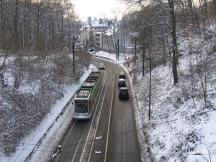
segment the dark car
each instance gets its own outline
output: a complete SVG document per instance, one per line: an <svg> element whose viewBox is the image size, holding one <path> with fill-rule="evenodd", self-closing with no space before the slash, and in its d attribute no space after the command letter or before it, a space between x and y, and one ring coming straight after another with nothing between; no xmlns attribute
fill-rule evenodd
<svg viewBox="0 0 216 162"><path fill-rule="evenodd" d="M129 98L128 88L126 87L123 87L119 88L119 99L123 99L128 100Z"/></svg>
<svg viewBox="0 0 216 162"><path fill-rule="evenodd" d="M96 54L96 52L94 48L90 48L88 51L89 54Z"/></svg>
<svg viewBox="0 0 216 162"><path fill-rule="evenodd" d="M126 74L123 72L122 71L119 75L119 79L126 79Z"/></svg>
<svg viewBox="0 0 216 162"><path fill-rule="evenodd" d="M126 87L126 84L125 79L119 79L118 85L119 89L121 87Z"/></svg>

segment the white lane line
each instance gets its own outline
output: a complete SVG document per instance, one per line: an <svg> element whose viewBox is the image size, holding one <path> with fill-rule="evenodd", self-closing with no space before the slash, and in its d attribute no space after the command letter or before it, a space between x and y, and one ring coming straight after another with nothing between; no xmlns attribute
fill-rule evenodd
<svg viewBox="0 0 216 162"><path fill-rule="evenodd" d="M102 154L102 151L95 151L95 154Z"/></svg>
<svg viewBox="0 0 216 162"><path fill-rule="evenodd" d="M95 114L97 110L99 103L102 93L102 91L103 91L106 80L107 76L106 75L105 80L103 83L103 87L100 93L100 94L97 104L94 115L92 121L94 120ZM76 151L73 155L72 162L73 162L73 159L75 159L77 153ZM78 150L79 146L80 145L77 145L76 150ZM76 119L76 121L77 121L77 120ZM81 140L81 137L80 138ZM79 142L79 144L80 144L80 143Z"/></svg>
<svg viewBox="0 0 216 162"><path fill-rule="evenodd" d="M69 133L67 137L66 136L66 141L65 139L62 144L63 148L62 146L62 151L63 151L67 141L68 141L69 138L73 129L76 124L77 120L73 123L73 124L69 131ZM56 161L58 161L60 156L57 156L55 160ZM72 107L74 108L74 104ZM72 118L72 120L73 120L73 119ZM59 155L60 155L60 154L59 153Z"/></svg>
<svg viewBox="0 0 216 162"><path fill-rule="evenodd" d="M101 109L98 111L100 111L96 120L96 130L95 128L93 133L92 131L93 135L91 147L89 153L88 159L87 162L90 162L92 151L94 143L94 139L96 138L97 128L98 130L99 120L100 120L102 111L104 107L103 104L104 106L104 102L107 90L108 84L109 83L107 83L105 92L101 103Z"/></svg>
<svg viewBox="0 0 216 162"><path fill-rule="evenodd" d="M97 137L95 137L95 140L98 140L104 138L101 136Z"/></svg>
<svg viewBox="0 0 216 162"><path fill-rule="evenodd" d="M81 139L81 137L78 142L78 145L77 146L72 159L72 162L74 162L76 156L74 156L75 155L77 154L79 146L81 142L80 143Z"/></svg>
<svg viewBox="0 0 216 162"><path fill-rule="evenodd" d="M99 102L97 104L93 118L91 122L91 124L89 128L88 134L84 145L82 153L80 158L80 162L85 162L84 158L84 154L88 152L86 150L88 149L86 147L88 141L89 143L89 137L90 139L89 135L90 137L90 133L92 129L93 124L96 114L98 108ZM103 87L101 91L100 97L101 97L101 95L105 86L105 82L107 81L107 74L104 82ZM100 98L99 99L98 101L100 101Z"/></svg>
<svg viewBox="0 0 216 162"><path fill-rule="evenodd" d="M107 152L108 148L109 136L110 130L111 118L112 114L113 102L114 95L115 85L116 81L114 77L114 83L112 97L110 108L110 113L108 125L107 137L106 141L106 145L104 157L104 162L106 162L107 158Z"/></svg>

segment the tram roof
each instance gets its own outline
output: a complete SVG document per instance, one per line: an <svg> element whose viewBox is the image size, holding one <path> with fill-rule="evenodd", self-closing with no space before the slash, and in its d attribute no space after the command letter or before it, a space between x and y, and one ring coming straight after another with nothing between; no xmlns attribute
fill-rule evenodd
<svg viewBox="0 0 216 162"><path fill-rule="evenodd" d="M95 83L96 82L85 82L83 83L81 88L90 88L94 87Z"/></svg>
<svg viewBox="0 0 216 162"><path fill-rule="evenodd" d="M79 99L77 98L81 99L79 98L88 99L90 95L90 92L86 90L81 90L75 95L75 99Z"/></svg>
<svg viewBox="0 0 216 162"><path fill-rule="evenodd" d="M91 72L89 76L90 77L99 77L100 73L99 71L95 72L96 71L92 72Z"/></svg>

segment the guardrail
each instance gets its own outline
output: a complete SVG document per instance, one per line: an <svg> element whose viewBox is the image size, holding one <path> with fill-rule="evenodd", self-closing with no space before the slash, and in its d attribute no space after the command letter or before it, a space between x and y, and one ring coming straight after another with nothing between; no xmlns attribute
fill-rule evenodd
<svg viewBox="0 0 216 162"><path fill-rule="evenodd" d="M66 109L69 105L71 102L72 104L73 97L74 99L75 94L72 95L72 96L66 104L62 110L58 115L51 125L50 125L46 131L43 135L39 140L27 157L25 158L24 162L28 162L31 158L33 154L43 141L47 135L47 134L51 128L52 128L55 123L56 122L57 122L60 117L61 116L63 115Z"/></svg>

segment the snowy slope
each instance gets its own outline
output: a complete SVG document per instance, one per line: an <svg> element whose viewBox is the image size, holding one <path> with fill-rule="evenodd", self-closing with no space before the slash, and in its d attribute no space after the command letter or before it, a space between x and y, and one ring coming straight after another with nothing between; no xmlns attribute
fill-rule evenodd
<svg viewBox="0 0 216 162"><path fill-rule="evenodd" d="M139 128L147 137L150 144L151 153L154 161L158 162L162 161L166 162L183 161L193 162L216 161L215 150L216 152L216 131L215 127L216 119L215 117L216 113L216 78L215 63L216 53L213 49L215 42L215 38L209 39L205 39L203 35L194 35L190 34L189 38L180 37L179 40L180 43L179 50L182 55L179 59L179 63L178 67L179 73L179 83L175 86L173 85L173 81L171 65L168 63L154 68L152 72L152 84L151 117L150 121L148 120L149 82L149 71L144 77L138 76L137 81L135 85L135 89L138 106L137 105L138 114L137 118L141 118L143 128ZM206 104L204 98L204 88L206 89L207 97ZM206 71L204 70L206 66Z"/></svg>
<svg viewBox="0 0 216 162"><path fill-rule="evenodd" d="M173 80L171 64L169 63L157 67L152 70L152 84L151 117L150 121L148 120L149 100L149 72L146 72L144 78L140 73L135 78L133 72L130 72L137 68L132 64L126 64L125 62L130 60L130 56L127 60L123 57L118 61L115 55L100 51L97 55L99 57L105 57L111 59L128 70L131 75L131 80L134 84L134 94L137 129L142 153L142 159L145 159L146 144L145 140L147 139L153 160L157 162L161 161L168 162L180 161L195 162L216 161L215 150L216 152L216 131L215 127L216 119L215 117L216 113L216 82L215 61L216 55L213 49L215 38L208 40L205 39L203 35L195 35L193 34L188 37L179 37L180 47L179 45L179 50L182 55L179 59L179 63L178 67L179 73L179 82L176 87L173 84ZM202 84L204 77L205 77L202 64L206 63L207 67L206 75L207 104L204 104Z"/></svg>
<svg viewBox="0 0 216 162"><path fill-rule="evenodd" d="M14 153L12 153L8 156L2 153L3 150L0 150L0 161L3 162L12 162L14 161L19 162L24 161L29 154L32 150L37 144L40 138L43 137L47 130L50 126L55 121L57 117L62 111L65 106L80 86L82 83L87 77L94 67L93 65L90 65L88 69L85 70L83 75L82 76L75 84L71 85L63 85L63 97L59 100L57 101L55 105L53 105L50 111L37 127L31 131L29 135L28 135L19 142ZM65 111L61 117L53 126L52 128L46 136L46 137L43 141L42 146L37 148L35 152L36 152L31 161L37 160L42 161L46 161L52 153L55 149L58 143L65 131L72 118L71 113L72 115L73 107L69 106ZM34 92L35 94L35 86L32 86L28 84L24 84L20 86L19 87L19 91L25 93L29 93ZM4 103L0 106L7 107L9 107L8 106L7 102L5 106ZM10 80L6 81L7 85L11 84L10 83ZM8 73L4 73L5 76ZM0 96L0 102L1 100L1 94ZM4 77L7 78L11 78L9 77Z"/></svg>

